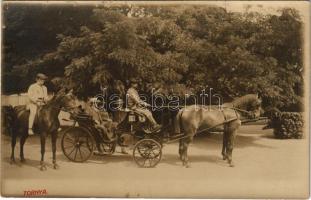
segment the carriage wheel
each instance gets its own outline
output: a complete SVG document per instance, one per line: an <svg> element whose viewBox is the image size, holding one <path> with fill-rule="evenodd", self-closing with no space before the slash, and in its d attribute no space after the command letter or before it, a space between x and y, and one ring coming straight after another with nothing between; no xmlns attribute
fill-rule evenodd
<svg viewBox="0 0 311 200"><path fill-rule="evenodd" d="M109 143L101 143L101 146L102 150L105 154L109 154L109 155L114 153L115 151L116 146L116 142L111 142Z"/></svg>
<svg viewBox="0 0 311 200"><path fill-rule="evenodd" d="M156 140L150 139L142 139L135 144L133 151L133 158L137 165L141 167L148 168L155 167L160 161L162 157L162 147Z"/></svg>
<svg viewBox="0 0 311 200"><path fill-rule="evenodd" d="M83 162L89 159L92 154L94 149L94 145L92 137L87 129L85 129L81 127L73 127L66 131L63 136L61 144L62 146L62 150L65 156L70 160L74 162Z"/></svg>

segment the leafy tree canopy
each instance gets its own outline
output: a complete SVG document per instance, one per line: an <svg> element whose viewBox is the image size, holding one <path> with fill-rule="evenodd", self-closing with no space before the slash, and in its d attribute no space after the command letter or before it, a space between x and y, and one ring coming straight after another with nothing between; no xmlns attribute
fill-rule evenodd
<svg viewBox="0 0 311 200"><path fill-rule="evenodd" d="M269 107L275 107L286 110L297 109L301 101L303 85L302 41L302 23L298 11L290 8L281 10L279 15L266 15L254 12L237 13L228 11L221 7L201 6L129 6L122 5L96 8L89 7L79 8L79 12L75 7L44 7L10 6L4 11L4 22L6 27L4 31L4 42L5 64L4 75L5 85L14 80L23 80L20 85L16 85L4 88L6 92L16 92L24 90L31 81L28 77L33 77L37 71L45 72L52 77L63 77L64 85L74 88L79 97L83 98L97 94L104 87L111 87L114 80L119 80L126 86L131 76L140 79L142 89L147 88L150 84L160 86L165 94L174 93L181 95L187 91L198 92L205 88L212 88L227 99L250 93L260 93L264 98L264 106Z"/></svg>

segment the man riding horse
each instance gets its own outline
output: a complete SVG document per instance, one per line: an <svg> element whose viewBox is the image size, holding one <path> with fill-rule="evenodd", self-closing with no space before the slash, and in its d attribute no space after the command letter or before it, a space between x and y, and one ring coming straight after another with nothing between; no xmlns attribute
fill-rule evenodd
<svg viewBox="0 0 311 200"><path fill-rule="evenodd" d="M48 78L45 74L39 73L38 73L36 77L36 82L29 86L28 93L29 103L27 106L27 107L30 111L28 125L28 134L30 135L34 135L33 128L33 126L35 118L38 108L39 107L45 104L48 98L47 92L47 88L44 85L45 80Z"/></svg>
<svg viewBox="0 0 311 200"><path fill-rule="evenodd" d="M145 102L140 98L137 90L138 86L138 83L136 79L132 78L131 80L130 78L130 86L131 86L128 90L126 95L127 103L127 107L132 110L140 114L144 115L148 119L152 126L153 131L157 131L161 129L161 125L158 124L153 117L152 113L145 107L151 107L151 105Z"/></svg>
<svg viewBox="0 0 311 200"><path fill-rule="evenodd" d="M43 86L44 82L48 77L43 74L38 74L36 78L36 83L30 86L28 91L28 95L30 102L28 106L23 105L15 106L9 114L14 120L11 121L10 127L13 127L12 133L11 146L12 150L11 155L11 164L15 163L15 158L14 153L17 140L17 137L20 136L20 158L21 162L25 162L24 153L24 145L28 136L33 134L32 127L35 127L36 133L40 136L41 152L40 169L45 170L47 169L44 161L46 138L49 134L51 136L52 150L53 168L56 169L59 167L56 162L56 144L58 132L60 125L58 117L61 110L66 111L73 111L77 106L76 104L77 98L73 95L72 90L68 91L68 89L54 86L58 88L51 99L47 99L47 90L45 86ZM35 116L39 114L39 118ZM39 105L41 109L38 109ZM53 81L50 83L54 84Z"/></svg>

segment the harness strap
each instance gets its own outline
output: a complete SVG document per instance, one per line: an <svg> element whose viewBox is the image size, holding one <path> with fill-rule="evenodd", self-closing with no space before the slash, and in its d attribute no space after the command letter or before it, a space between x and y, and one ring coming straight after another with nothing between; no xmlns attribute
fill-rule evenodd
<svg viewBox="0 0 311 200"><path fill-rule="evenodd" d="M225 123L227 120L226 116L223 109L222 112L224 117Z"/></svg>
<svg viewBox="0 0 311 200"><path fill-rule="evenodd" d="M239 119L239 116L236 110L234 110L236 115L237 119Z"/></svg>
<svg viewBox="0 0 311 200"><path fill-rule="evenodd" d="M236 107L235 108L233 104L233 107L223 107L226 108L233 109L233 110L242 112L243 113L249 114L252 112L242 109L240 109Z"/></svg>

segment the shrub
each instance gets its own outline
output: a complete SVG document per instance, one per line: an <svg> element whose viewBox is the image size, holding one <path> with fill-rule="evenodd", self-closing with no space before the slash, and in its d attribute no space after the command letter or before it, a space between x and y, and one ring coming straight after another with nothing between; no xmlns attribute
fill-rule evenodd
<svg viewBox="0 0 311 200"><path fill-rule="evenodd" d="M303 132L303 117L302 113L294 112L275 112L271 117L270 119L269 126L273 128L274 130L274 134L276 138L284 139L287 138L294 138L298 139L302 138Z"/></svg>

